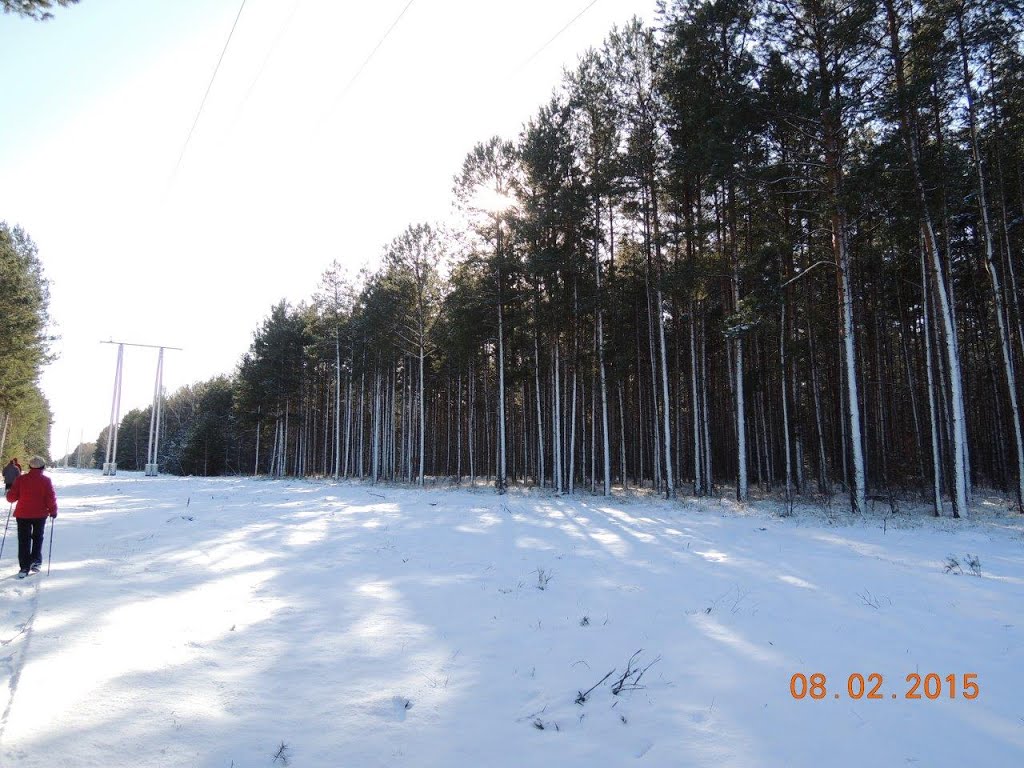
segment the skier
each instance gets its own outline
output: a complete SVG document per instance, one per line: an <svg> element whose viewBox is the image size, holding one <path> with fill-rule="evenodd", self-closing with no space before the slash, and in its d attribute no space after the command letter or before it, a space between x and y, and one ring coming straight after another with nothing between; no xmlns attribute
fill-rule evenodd
<svg viewBox="0 0 1024 768"><path fill-rule="evenodd" d="M46 462L40 457L35 455L29 462L29 472L17 478L6 494L7 500L12 503L17 502L14 512L18 527L20 578L39 571L41 567L46 516L57 518L57 504L55 494L51 480L42 473Z"/></svg>
<svg viewBox="0 0 1024 768"><path fill-rule="evenodd" d="M15 481L22 473L21 467L16 457L12 457L8 465L5 466L3 470L3 476L5 484L5 492L9 490Z"/></svg>

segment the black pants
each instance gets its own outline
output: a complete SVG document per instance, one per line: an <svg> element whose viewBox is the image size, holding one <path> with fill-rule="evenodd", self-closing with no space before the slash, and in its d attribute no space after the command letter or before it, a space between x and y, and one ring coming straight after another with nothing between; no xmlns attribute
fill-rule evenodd
<svg viewBox="0 0 1024 768"><path fill-rule="evenodd" d="M22 571L27 571L34 564L41 564L46 517L35 519L17 519L19 551L19 564Z"/></svg>

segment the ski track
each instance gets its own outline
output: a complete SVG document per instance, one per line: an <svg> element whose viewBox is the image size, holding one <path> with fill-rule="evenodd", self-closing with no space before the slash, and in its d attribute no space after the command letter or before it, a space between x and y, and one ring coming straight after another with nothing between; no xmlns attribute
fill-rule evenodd
<svg viewBox="0 0 1024 768"><path fill-rule="evenodd" d="M13 587L5 588L0 594L0 599L10 605L10 598L19 599L27 592L31 593L28 603L27 617L10 629L17 630L13 635L9 635L8 622L13 618L16 622L25 611L14 607L9 611L3 623L3 639L0 644L4 652L13 645L14 651L0 659L6 679L5 696L6 700L0 720L0 748L3 747L6 728L15 700L22 672L24 669L31 643L33 626L38 608L42 574L35 574L26 578L33 580L32 586L28 589L21 588L25 580L18 580Z"/></svg>

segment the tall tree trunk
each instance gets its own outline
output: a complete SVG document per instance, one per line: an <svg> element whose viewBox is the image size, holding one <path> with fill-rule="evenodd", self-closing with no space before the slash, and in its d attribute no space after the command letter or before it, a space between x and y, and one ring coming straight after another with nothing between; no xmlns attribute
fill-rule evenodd
<svg viewBox="0 0 1024 768"><path fill-rule="evenodd" d="M336 328L336 338L335 381L334 436L334 479L338 480L340 475L341 467L341 428L340 424L341 412L341 378L340 355L340 331ZM325 435L325 446L326 444L326 433Z"/></svg>
<svg viewBox="0 0 1024 768"><path fill-rule="evenodd" d="M651 288L648 281L647 291L648 311L649 352L651 372L651 423L653 427L652 434L652 463L653 483L656 490L662 491L661 478L661 442L659 418L657 359L655 347L655 324L653 316L655 310L653 305ZM650 269L648 268L647 273L649 282Z"/></svg>
<svg viewBox="0 0 1024 768"><path fill-rule="evenodd" d="M259 452L261 429L261 422L258 416L257 425L255 447L255 458L254 471L253 475L254 477L258 475L259 460ZM5 419L5 430L6 432L7 419ZM7 417L9 420L9 415Z"/></svg>
<svg viewBox="0 0 1024 768"><path fill-rule="evenodd" d="M968 490L969 482L962 378L950 297L921 174L920 157L917 141L916 120L907 95L902 50L899 37L899 22L896 12L894 0L885 0L891 53L895 77L900 119L924 235L924 243L930 258L935 289L943 331L951 398L954 477L953 475L953 517L968 516Z"/></svg>
<svg viewBox="0 0 1024 768"><path fill-rule="evenodd" d="M344 476L347 480L350 474L350 457L352 422L352 400L353 396L352 387L352 376L351 371L347 374L347 389L346 402L345 425L344 469Z"/></svg>
<svg viewBox="0 0 1024 768"><path fill-rule="evenodd" d="M780 316L779 351L780 359L780 380L781 388L782 424L784 439L785 465L785 491L787 500L792 498L792 473L787 388L786 383L787 375L785 335L787 310L785 301L783 301Z"/></svg>
<svg viewBox="0 0 1024 768"><path fill-rule="evenodd" d="M832 219L834 251L836 255L838 288L842 319L843 356L845 368L847 424L849 431L849 448L853 465L853 481L850 488L851 509L855 513L864 512L866 503L865 464L863 455L855 343L855 333L851 277L851 266L847 241L847 226L845 209L841 202L837 202ZM839 189L836 193L838 199Z"/></svg>
<svg viewBox="0 0 1024 768"><path fill-rule="evenodd" d="M462 384L461 369L458 374L457 383L457 397L456 399L457 409L456 426L457 424L456 445L456 484L461 484L462 470Z"/></svg>
<svg viewBox="0 0 1024 768"><path fill-rule="evenodd" d="M690 304L691 308L689 322L690 350L691 376L691 393L693 424L694 496L704 496L706 492L703 475L703 459L701 449L701 404L698 389L698 379L697 356L695 327L696 323L696 301L691 298Z"/></svg>
<svg viewBox="0 0 1024 768"><path fill-rule="evenodd" d="M673 473L671 444L672 438L669 387L668 364L663 312L663 295L660 287L656 292L656 298L658 309L658 327L661 368L661 381L663 409L663 424L665 468L665 490L666 498L675 498L676 492Z"/></svg>
<svg viewBox="0 0 1024 768"><path fill-rule="evenodd" d="M710 494L714 493L713 457L710 436L710 411L708 403L708 388L707 383L709 379L707 364L706 341L706 318L702 313L701 318L700 343L701 348L700 355L702 378L701 394L702 400L703 444L703 450L705 466L705 493Z"/></svg>
<svg viewBox="0 0 1024 768"><path fill-rule="evenodd" d="M272 447L268 468L268 473L272 478L276 478L276 470L277 450L280 430L279 427L279 416L275 418L273 427L274 441ZM109 432L108 434L108 441L109 439Z"/></svg>
<svg viewBox="0 0 1024 768"><path fill-rule="evenodd" d="M968 109L972 156L975 172L977 197L981 220L986 263L986 267L990 278L1003 364L1003 372L1008 395L1015 442L1017 479L1016 494L1018 508L1024 511L1024 441L1017 395L1017 384L1006 313L1004 309L1003 294L994 254L994 239L988 211L986 180L979 144L976 111L963 23L962 5L957 15L958 44L961 56L965 97Z"/></svg>
<svg viewBox="0 0 1024 768"><path fill-rule="evenodd" d="M534 375L536 406L537 428L537 482L540 487L544 487L545 481L545 475L544 454L545 450L540 379L539 339L535 334L534 341Z"/></svg>
<svg viewBox="0 0 1024 768"><path fill-rule="evenodd" d="M425 404L426 396L424 379L425 349L424 345L421 340L419 347L419 454L418 477L418 485L424 486L425 437Z"/></svg>
<svg viewBox="0 0 1024 768"><path fill-rule="evenodd" d="M920 252L920 260L924 314L923 328L924 328L926 366L926 379L928 395L931 452L932 462L932 497L934 516L940 516L942 509L941 491L942 487L942 468L939 444L939 421L935 399L931 335L931 309L932 303L929 299L929 284L924 239L922 234Z"/></svg>
<svg viewBox="0 0 1024 768"><path fill-rule="evenodd" d="M497 417L498 431L497 468L495 485L497 493L505 493L507 484L506 473L506 418L505 395L504 334L504 325L502 271L499 264L498 281L498 410ZM501 228L499 223L497 233L498 258L500 263L502 256Z"/></svg>
<svg viewBox="0 0 1024 768"><path fill-rule="evenodd" d="M553 474L556 494L561 495L563 491L561 420L560 383L560 366L559 341L556 336L552 352L553 363L552 368L553 390L552 427L553 461Z"/></svg>
<svg viewBox="0 0 1024 768"><path fill-rule="evenodd" d="M475 379L473 371L473 366L471 361L469 368L469 379L468 383L469 393L469 407L467 436L468 444L468 453L471 485L475 485L475 459L474 450L476 425L475 420L476 405L475 404Z"/></svg>
<svg viewBox="0 0 1024 768"><path fill-rule="evenodd" d="M815 422L818 439L818 492L830 496L832 492L829 477L822 412L820 388L817 359L814 338L809 321L807 321L807 329L810 359L811 386L815 415Z"/></svg>
<svg viewBox="0 0 1024 768"><path fill-rule="evenodd" d="M363 363L364 369L361 373L359 404L358 416L359 420L358 441L358 473L361 480L365 478L364 466L364 433L365 411L366 406L365 401L365 381L366 377L365 366L365 354Z"/></svg>
<svg viewBox="0 0 1024 768"><path fill-rule="evenodd" d="M617 385L620 419L620 479L624 489L628 489L628 475L626 443L626 436L625 415L623 389L622 383L620 380Z"/></svg>
<svg viewBox="0 0 1024 768"><path fill-rule="evenodd" d="M742 328L738 328L731 340L733 348L735 415L737 458L737 475L736 496L738 501L747 501L749 491L748 483L744 373L744 354ZM730 280L732 311L736 316L741 310L738 242L736 220L734 184L730 181L723 190L726 210L723 212L727 220L729 246ZM756 426L754 435L756 443Z"/></svg>
<svg viewBox="0 0 1024 768"><path fill-rule="evenodd" d="M1019 350L1024 354L1024 313L1021 308L1021 292L1015 272L1013 253L1009 230L1009 215L1007 209L1005 183L1003 176L1002 157L997 154L1000 204L1001 212L1001 230L1003 242L1003 257L1006 270L1006 290L1010 297L1007 315L1011 314L1010 307L1015 318L1015 330ZM1021 196L1024 197L1024 189Z"/></svg>
<svg viewBox="0 0 1024 768"><path fill-rule="evenodd" d="M601 297L601 286L602 288L600 261L597 246L595 241L594 256L596 286L598 295L596 313L596 342L599 369L602 431L603 463L603 496L611 496L611 466L607 391L604 349L603 322L603 311Z"/></svg>
<svg viewBox="0 0 1024 768"><path fill-rule="evenodd" d="M574 360L572 376L572 392L569 441L568 477L567 484L569 495L574 494L575 488L576 467L575 458L576 440L577 412L578 372L576 362L578 359L578 353L575 349L575 340L574 342Z"/></svg>
<svg viewBox="0 0 1024 768"><path fill-rule="evenodd" d="M373 411L372 434L372 482L376 483L380 478L381 440L381 418L382 414L381 399L381 376L378 368L374 373Z"/></svg>

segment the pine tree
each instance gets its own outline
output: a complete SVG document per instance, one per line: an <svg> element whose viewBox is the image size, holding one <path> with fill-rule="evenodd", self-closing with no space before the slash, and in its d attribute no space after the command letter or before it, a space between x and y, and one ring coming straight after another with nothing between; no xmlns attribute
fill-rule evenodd
<svg viewBox="0 0 1024 768"><path fill-rule="evenodd" d="M18 15L43 21L50 19L54 16L49 10L55 6L65 7L77 3L79 0L0 0L3 10L5 14L11 13Z"/></svg>
<svg viewBox="0 0 1024 768"><path fill-rule="evenodd" d="M498 379L496 489L501 494L507 489L507 443L506 374L505 347L506 343L505 320L505 304L514 288L514 253L507 227L503 227L506 217L515 204L517 157L512 143L496 137L477 145L465 159L461 172L456 178L455 195L470 219L476 236L491 248L490 260L492 271L497 324L496 331L496 345L497 351L496 370Z"/></svg>

